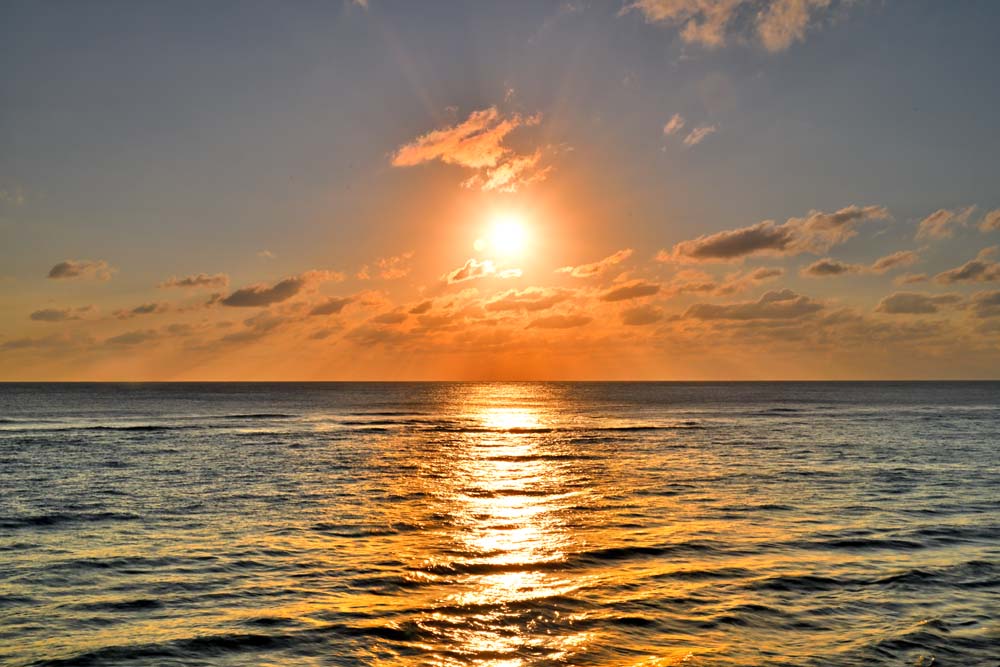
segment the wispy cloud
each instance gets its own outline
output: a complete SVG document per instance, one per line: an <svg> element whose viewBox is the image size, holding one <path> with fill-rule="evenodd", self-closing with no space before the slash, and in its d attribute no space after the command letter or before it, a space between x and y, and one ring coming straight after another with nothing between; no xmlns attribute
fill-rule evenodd
<svg viewBox="0 0 1000 667"><path fill-rule="evenodd" d="M684 145L689 147L694 146L700 143L706 138L717 131L717 126L713 125L708 125L695 128L683 138Z"/></svg>
<svg viewBox="0 0 1000 667"><path fill-rule="evenodd" d="M675 113L663 127L663 134L668 136L680 131L685 125L685 120L679 113Z"/></svg>
<svg viewBox="0 0 1000 667"><path fill-rule="evenodd" d="M472 112L466 120L456 125L429 132L400 147L393 156L392 165L398 167L412 167L426 162L437 161L475 170L475 174L463 181L463 186L488 191L514 192L525 185L546 178L551 168L540 165L542 155L540 149L527 153L519 153L504 143L510 133L519 128L536 125L542 120L540 115L524 117L517 113L504 117L495 106Z"/></svg>

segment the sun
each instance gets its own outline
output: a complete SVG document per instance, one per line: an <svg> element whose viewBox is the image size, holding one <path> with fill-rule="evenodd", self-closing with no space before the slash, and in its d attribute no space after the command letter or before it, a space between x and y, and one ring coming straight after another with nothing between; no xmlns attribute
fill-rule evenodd
<svg viewBox="0 0 1000 667"><path fill-rule="evenodd" d="M501 256L518 256L523 254L526 248L528 240L528 234L525 222L521 215L513 213L504 213L494 217L489 235L489 244L495 253ZM487 245L483 242L482 246Z"/></svg>

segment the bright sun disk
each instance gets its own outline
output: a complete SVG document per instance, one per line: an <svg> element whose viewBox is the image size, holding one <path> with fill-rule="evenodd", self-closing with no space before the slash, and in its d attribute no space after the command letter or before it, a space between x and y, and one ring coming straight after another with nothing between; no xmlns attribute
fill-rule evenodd
<svg viewBox="0 0 1000 667"><path fill-rule="evenodd" d="M527 231L522 218L514 214L506 214L495 217L490 235L490 241L493 248L499 255L518 255L524 251L527 241Z"/></svg>

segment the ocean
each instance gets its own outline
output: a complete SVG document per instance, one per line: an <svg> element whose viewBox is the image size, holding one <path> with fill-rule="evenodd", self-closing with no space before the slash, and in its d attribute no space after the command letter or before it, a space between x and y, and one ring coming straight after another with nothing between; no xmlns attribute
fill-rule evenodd
<svg viewBox="0 0 1000 667"><path fill-rule="evenodd" d="M866 665L1000 665L1000 383L552 383L0 384L0 663L7 665L410 665L505 667L536 665Z"/></svg>

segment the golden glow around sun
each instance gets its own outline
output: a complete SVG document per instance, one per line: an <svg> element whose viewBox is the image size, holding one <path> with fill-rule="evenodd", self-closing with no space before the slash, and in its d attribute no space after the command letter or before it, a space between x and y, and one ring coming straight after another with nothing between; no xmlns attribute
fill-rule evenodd
<svg viewBox="0 0 1000 667"><path fill-rule="evenodd" d="M474 245L475 249L480 252L488 250L501 257L513 257L522 255L526 249L528 242L528 232L523 217L514 213L505 213L494 216L488 235L486 239L477 239Z"/></svg>

